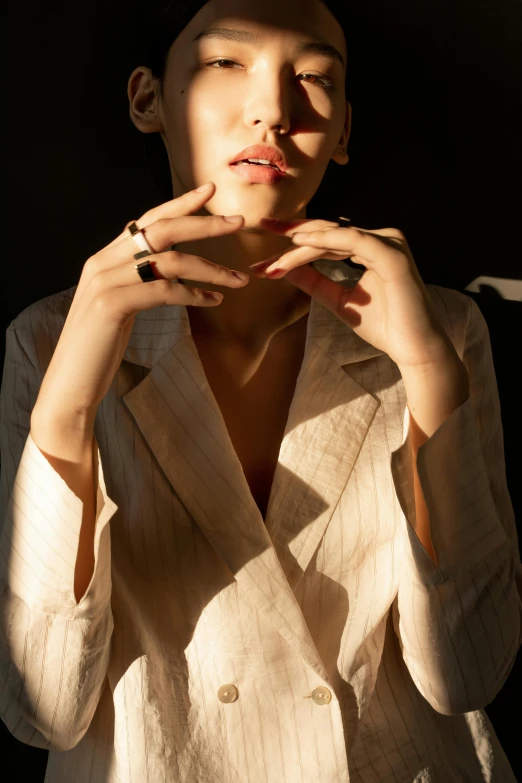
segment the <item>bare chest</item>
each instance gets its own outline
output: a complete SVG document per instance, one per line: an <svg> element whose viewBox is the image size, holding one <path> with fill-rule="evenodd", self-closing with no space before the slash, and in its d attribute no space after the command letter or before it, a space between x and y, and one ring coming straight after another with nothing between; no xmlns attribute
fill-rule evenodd
<svg viewBox="0 0 522 783"><path fill-rule="evenodd" d="M266 515L274 474L293 396L304 353L304 339L284 349L267 353L261 362L257 360L239 362L235 365L225 364L219 360L219 355L206 348L198 348L207 379L223 417L231 441L241 465L252 495L264 519Z"/></svg>

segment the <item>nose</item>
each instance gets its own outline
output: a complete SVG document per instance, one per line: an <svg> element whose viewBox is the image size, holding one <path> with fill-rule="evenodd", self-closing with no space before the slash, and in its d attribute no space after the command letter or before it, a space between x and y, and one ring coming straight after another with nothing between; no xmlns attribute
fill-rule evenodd
<svg viewBox="0 0 522 783"><path fill-rule="evenodd" d="M249 89L249 95L245 111L245 123L253 128L261 124L271 130L280 134L288 133L291 120L290 119L291 112L289 91L283 82L282 77L269 78L266 74L260 75L260 83L251 85Z"/></svg>

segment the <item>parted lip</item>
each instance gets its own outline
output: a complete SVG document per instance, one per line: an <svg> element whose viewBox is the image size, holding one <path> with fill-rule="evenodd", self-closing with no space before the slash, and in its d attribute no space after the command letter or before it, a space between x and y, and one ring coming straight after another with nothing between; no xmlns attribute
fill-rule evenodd
<svg viewBox="0 0 522 783"><path fill-rule="evenodd" d="M276 148L264 145L255 145L245 148L240 152L230 161L230 165L248 158L267 160L274 164L279 168L281 172L286 173L287 167L283 153Z"/></svg>

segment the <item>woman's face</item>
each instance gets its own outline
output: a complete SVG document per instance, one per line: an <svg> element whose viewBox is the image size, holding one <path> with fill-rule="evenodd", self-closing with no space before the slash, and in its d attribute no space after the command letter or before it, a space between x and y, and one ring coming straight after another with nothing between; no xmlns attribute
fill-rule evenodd
<svg viewBox="0 0 522 783"><path fill-rule="evenodd" d="M170 49L164 85L164 98L158 108L163 128L161 134L168 151L175 196L209 181L216 183L216 193L205 207L213 214L243 214L246 228L254 228L262 217L304 217L306 206L318 188L330 159L342 164L347 163L346 148L350 131L351 107L346 101L344 89L347 55L344 34L338 22L321 0L210 0L192 19ZM284 154L288 168L285 176L272 183L252 182L240 176L230 162L243 149L255 143L279 148ZM253 40L228 39L200 35L209 28L245 31ZM338 50L343 62L334 55L312 50L300 50L301 44L323 42Z"/></svg>

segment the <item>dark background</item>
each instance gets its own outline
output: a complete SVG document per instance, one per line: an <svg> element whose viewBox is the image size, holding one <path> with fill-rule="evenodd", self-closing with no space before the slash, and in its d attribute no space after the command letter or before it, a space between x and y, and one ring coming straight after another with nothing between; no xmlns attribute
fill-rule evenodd
<svg viewBox="0 0 522 783"><path fill-rule="evenodd" d="M519 447L521 434L519 370L522 302L502 298L493 286L472 294L465 288L480 275L522 280L520 258L521 106L522 4L517 0L479 0L475 2L370 0L353 4L358 33L351 70L353 115L348 166L329 165L322 187L309 206L308 217L350 216L355 225L370 228L396 227L404 231L424 281L463 291L477 302L488 323L501 402L508 485L518 521L522 518ZM115 238L126 223L169 197L169 170L159 137L143 137L130 122L126 89L131 70L141 62L134 60L138 32L157 4L108 0L84 3L30 1L11 5L4 39L9 54L3 82L8 133L8 252L3 253L2 329L32 302L77 284L85 260ZM517 732L522 678L521 655L501 691L486 709L516 773L521 768L520 737ZM43 781L48 752L17 742L0 721L3 781Z"/></svg>

